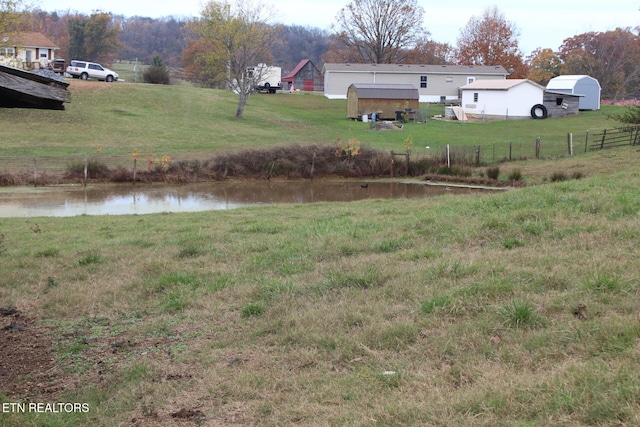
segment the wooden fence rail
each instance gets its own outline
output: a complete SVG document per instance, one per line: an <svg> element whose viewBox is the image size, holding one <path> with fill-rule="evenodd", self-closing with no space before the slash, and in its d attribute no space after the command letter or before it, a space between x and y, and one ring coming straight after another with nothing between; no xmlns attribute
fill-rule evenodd
<svg viewBox="0 0 640 427"><path fill-rule="evenodd" d="M617 147L633 145L640 145L640 125L633 125L620 128L606 129L601 132L593 133L591 136L591 143L589 146L589 151L599 150Z"/></svg>

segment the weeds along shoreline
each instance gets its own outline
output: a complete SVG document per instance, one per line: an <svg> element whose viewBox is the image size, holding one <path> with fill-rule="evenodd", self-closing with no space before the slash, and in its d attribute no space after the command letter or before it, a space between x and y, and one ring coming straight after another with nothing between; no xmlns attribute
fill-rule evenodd
<svg viewBox="0 0 640 427"><path fill-rule="evenodd" d="M90 157L33 159L11 162L11 169L0 166L0 187L32 185L37 186L96 183L169 183L173 184L233 180L352 178L363 179L408 177L434 181L489 186L524 186L521 173L515 171L506 176L500 177L500 167L478 165L459 156L455 158L457 164L450 164L444 156L412 156L410 152L397 153L360 146L359 142L351 140L342 144L322 145L292 145L262 149L250 149L236 152L216 154L208 158L177 159L168 155L160 157L142 156L136 153L130 156L112 156L99 154Z"/></svg>

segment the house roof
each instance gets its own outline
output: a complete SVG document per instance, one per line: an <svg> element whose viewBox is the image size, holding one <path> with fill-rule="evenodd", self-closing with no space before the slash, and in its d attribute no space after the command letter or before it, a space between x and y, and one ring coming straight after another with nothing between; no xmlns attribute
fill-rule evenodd
<svg viewBox="0 0 640 427"><path fill-rule="evenodd" d="M60 49L51 40L47 38L44 34L36 32L24 32L9 38L8 43L16 46L29 47L47 48L56 49Z"/></svg>
<svg viewBox="0 0 640 427"><path fill-rule="evenodd" d="M282 78L282 81L290 82L294 80L295 75L308 63L311 61L308 59L304 59L306 60L301 60L291 72L286 76Z"/></svg>
<svg viewBox="0 0 640 427"><path fill-rule="evenodd" d="M459 88L462 90L503 90L505 91L522 84L530 84L543 90L546 88L530 80L526 79L506 79L504 80L477 80L474 82L461 87Z"/></svg>
<svg viewBox="0 0 640 427"><path fill-rule="evenodd" d="M359 99L419 99L419 94L418 90L414 85L408 84L371 84L355 83L349 86L354 87Z"/></svg>
<svg viewBox="0 0 640 427"><path fill-rule="evenodd" d="M417 74L423 74L427 73L432 74L496 75L506 76L509 73L501 66L488 66L472 65L468 66L462 65L439 65L417 64L368 64L346 63L326 63L323 68L325 72L370 72L394 73Z"/></svg>

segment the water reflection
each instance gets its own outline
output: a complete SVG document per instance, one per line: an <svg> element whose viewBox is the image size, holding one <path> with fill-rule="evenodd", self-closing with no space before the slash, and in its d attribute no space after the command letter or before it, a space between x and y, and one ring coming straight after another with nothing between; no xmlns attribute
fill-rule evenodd
<svg viewBox="0 0 640 427"><path fill-rule="evenodd" d="M417 183L383 182L363 182L313 181L277 182L260 181L247 183L204 183L175 186L117 186L20 188L0 189L0 217L24 217L47 216L58 217L82 215L107 215L144 214L166 212L188 212L232 209L247 206L281 203L308 203L324 201L335 201L344 202L368 199L393 199L431 197L446 194L466 194L483 192L487 189L425 185Z"/></svg>

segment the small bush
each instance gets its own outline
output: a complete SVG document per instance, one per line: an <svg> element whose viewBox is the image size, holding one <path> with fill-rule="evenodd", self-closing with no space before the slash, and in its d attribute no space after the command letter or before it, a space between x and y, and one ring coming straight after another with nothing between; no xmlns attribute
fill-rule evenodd
<svg viewBox="0 0 640 427"><path fill-rule="evenodd" d="M565 172L561 171L557 171L553 173L550 178L551 182L559 182L566 181L568 178Z"/></svg>
<svg viewBox="0 0 640 427"><path fill-rule="evenodd" d="M166 85L170 84L170 78L168 70L161 58L157 56L153 58L152 63L143 73L143 80L145 83L156 84L162 84Z"/></svg>
<svg viewBox="0 0 640 427"><path fill-rule="evenodd" d="M508 178L510 182L514 182L521 181L522 179L522 174L520 170L519 169L515 169L517 170L514 170L509 174Z"/></svg>
<svg viewBox="0 0 640 427"><path fill-rule="evenodd" d="M486 173L487 177L491 179L496 180L499 178L500 170L500 168L498 167L488 167Z"/></svg>

